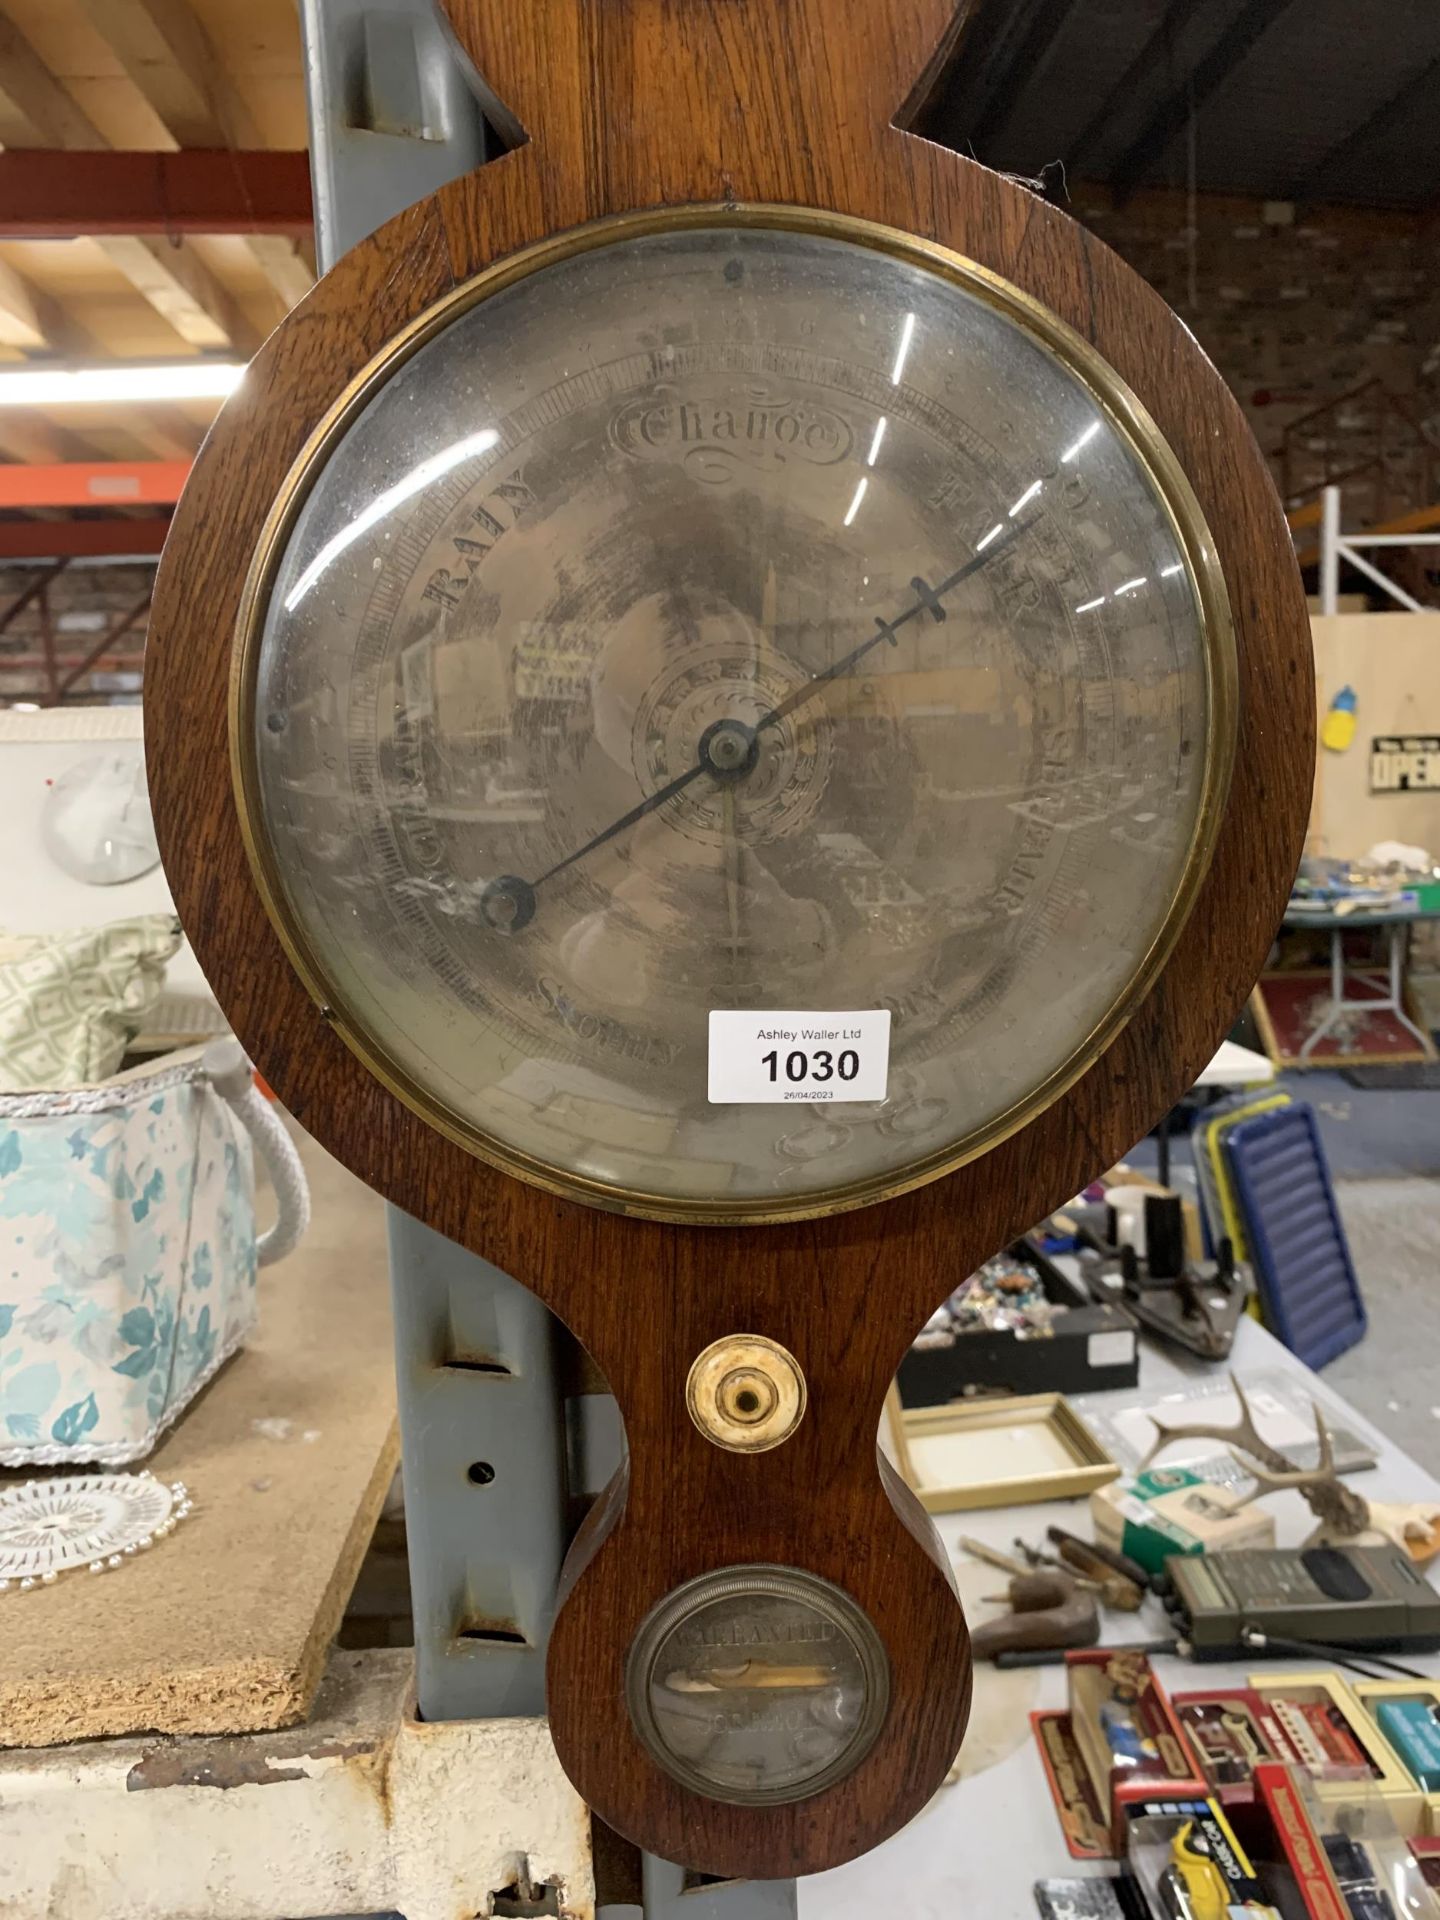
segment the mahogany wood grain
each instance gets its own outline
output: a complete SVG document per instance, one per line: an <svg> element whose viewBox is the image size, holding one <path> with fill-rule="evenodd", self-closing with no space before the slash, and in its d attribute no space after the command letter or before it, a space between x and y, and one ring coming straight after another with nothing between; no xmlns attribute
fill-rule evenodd
<svg viewBox="0 0 1440 1920"><path fill-rule="evenodd" d="M1195 1079L1245 1000L1278 923L1296 864L1311 790L1314 712L1308 620L1286 526L1262 460L1234 401L1183 325L1101 242L1023 189L892 124L955 28L951 0L447 0L458 36L528 138L504 157L420 203L345 256L269 340L211 433L180 503L157 583L146 667L147 745L156 819L171 884L195 949L239 1036L290 1109L336 1156L396 1204L525 1281L572 1329L607 1375L627 1423L630 1463L576 1540L549 1655L550 1714L560 1756L585 1797L617 1829L657 1853L713 1873L778 1876L824 1868L865 1850L917 1812L943 1776L963 1734L971 1678L965 1626L924 1515L877 1473L874 1436L886 1388L915 1330L964 1275L1120 1156ZM1238 625L1241 711L1238 762L1212 868L1170 961L1130 1023L1078 1085L1020 1132L959 1172L891 1202L821 1220L759 1228L686 1228L594 1212L499 1175L432 1130L369 1075L312 1005L287 963L251 881L230 783L226 692L240 588L264 518L307 437L342 389L411 318L492 260L561 228L631 208L735 200L811 204L938 239L1019 284L1092 342L1145 404L1189 476L1214 534ZM635 1625L666 1590L712 1566L767 1560L811 1568L849 1590L875 1620L892 1662L892 1706L881 1736L857 1772L819 1797L780 1809L737 1808L689 1795L649 1763L630 1730L622 1699L623 1654ZM699 1349L732 1332L766 1333L796 1354L809 1380L810 1411L789 1443L759 1456L725 1453L702 1438L685 1414L685 1373Z"/></svg>

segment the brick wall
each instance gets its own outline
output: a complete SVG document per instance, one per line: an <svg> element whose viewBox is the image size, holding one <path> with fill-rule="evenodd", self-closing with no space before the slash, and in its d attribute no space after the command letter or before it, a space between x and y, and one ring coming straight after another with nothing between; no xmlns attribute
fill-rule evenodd
<svg viewBox="0 0 1440 1920"><path fill-rule="evenodd" d="M72 566L56 575L48 589L52 631L62 676L91 653L108 625L130 612L154 575L149 566ZM43 699L48 684L43 659L42 608L35 598L9 621L0 639L0 699ZM140 666L147 624L140 618L106 652L99 664L106 670L134 670ZM37 579L38 567L0 566L0 612L11 606L17 597ZM77 691L89 686L88 676Z"/></svg>
<svg viewBox="0 0 1440 1920"><path fill-rule="evenodd" d="M1095 230L1153 285L1189 325L1237 395L1280 481L1279 449L1286 424L1376 378L1440 441L1440 226L1415 215L1197 195L1195 232L1188 229L1186 196L1177 192L1143 192L1118 209L1105 189L1074 186L1069 210ZM1374 404L1360 402L1326 422L1334 465L1353 465L1378 451ZM1427 479L1402 421L1393 417L1386 431L1391 497L1423 492ZM1294 480L1307 493L1319 479L1324 431L1306 434ZM1365 510L1381 502L1357 498L1353 504L1363 518L1380 517ZM1429 504L1434 492L1404 505Z"/></svg>

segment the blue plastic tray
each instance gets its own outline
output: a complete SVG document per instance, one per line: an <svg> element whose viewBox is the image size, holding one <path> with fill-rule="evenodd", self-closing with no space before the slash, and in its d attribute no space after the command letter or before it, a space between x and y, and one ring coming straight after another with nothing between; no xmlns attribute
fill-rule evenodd
<svg viewBox="0 0 1440 1920"><path fill-rule="evenodd" d="M1311 1368L1320 1368L1362 1339L1368 1320L1332 1188L1314 1111L1307 1103L1297 1102L1237 1124L1229 1133L1224 1146L1242 1208L1266 1322L1279 1339Z"/></svg>

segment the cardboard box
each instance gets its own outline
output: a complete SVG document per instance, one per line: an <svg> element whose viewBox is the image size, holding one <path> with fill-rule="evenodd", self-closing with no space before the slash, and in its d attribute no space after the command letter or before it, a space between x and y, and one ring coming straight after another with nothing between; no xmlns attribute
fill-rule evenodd
<svg viewBox="0 0 1440 1920"><path fill-rule="evenodd" d="M1440 1742L1440 1679L1396 1679L1384 1681L1355 1681L1350 1685L1373 1723L1377 1737L1394 1756L1401 1769L1424 1795L1423 1834L1440 1838L1440 1786L1436 1779L1436 1767L1426 1764ZM1433 1733L1417 1724L1406 1725L1409 1717L1394 1712L1411 1702L1422 1703L1434 1712Z"/></svg>
<svg viewBox="0 0 1440 1920"><path fill-rule="evenodd" d="M1251 1805L1256 1800L1255 1766L1269 1761L1296 1762L1299 1756L1265 1709L1261 1696L1252 1690L1213 1688L1173 1695L1170 1703L1216 1799L1228 1807Z"/></svg>
<svg viewBox="0 0 1440 1920"><path fill-rule="evenodd" d="M1242 1916L1247 1920L1279 1920L1278 1910L1268 1901L1264 1887L1222 1807L1212 1799L1135 1806L1129 1814L1126 1856L1130 1869L1143 1890L1152 1916L1178 1912Z"/></svg>
<svg viewBox="0 0 1440 1920"><path fill-rule="evenodd" d="M1354 1706L1347 1712L1340 1697L1284 1675L1270 1677L1270 1690L1212 1688L1173 1695L1171 1705L1216 1797L1228 1806L1250 1805L1256 1800L1255 1771L1260 1764L1276 1763L1299 1768L1307 1773L1324 1800L1352 1797L1358 1785L1373 1785L1383 1793L1395 1787L1384 1771L1385 1754L1355 1690ZM1326 1675L1339 1689L1347 1686L1337 1675Z"/></svg>
<svg viewBox="0 0 1440 1920"><path fill-rule="evenodd" d="M1070 1652L1066 1659L1069 1712L1033 1714L1032 1722L1071 1854L1081 1858L1124 1857L1128 1809L1159 1801L1207 1799L1208 1790L1167 1698L1144 1655L1100 1648Z"/></svg>
<svg viewBox="0 0 1440 1920"><path fill-rule="evenodd" d="M1290 1767L1264 1762L1256 1771L1256 1788L1268 1813L1277 1840L1311 1920L1351 1920L1351 1914L1320 1839L1311 1822L1308 1806Z"/></svg>
<svg viewBox="0 0 1440 1920"><path fill-rule="evenodd" d="M1283 1712L1287 1704L1328 1706L1365 1753L1369 1781L1382 1797L1398 1831L1407 1836L1426 1831L1426 1796L1400 1762L1355 1691L1334 1671L1293 1673L1267 1672L1249 1675L1249 1686L1261 1697L1267 1711L1275 1714L1283 1727L1292 1718ZM1332 1777L1314 1781L1316 1795L1324 1805L1352 1796L1356 1780Z"/></svg>
<svg viewBox="0 0 1440 1920"><path fill-rule="evenodd" d="M1255 1770L1259 1801L1270 1826L1260 1876L1275 1885L1274 1874L1267 1875L1264 1860L1284 1861L1310 1920L1376 1920L1377 1916L1407 1915L1413 1920L1436 1914L1436 1902L1412 1846L1395 1828L1391 1799L1366 1782L1357 1781L1337 1799L1325 1797L1303 1770L1265 1762ZM1287 1913L1294 1914L1294 1898L1284 1902Z"/></svg>
<svg viewBox="0 0 1440 1920"><path fill-rule="evenodd" d="M1434 1891L1440 1892L1440 1836L1414 1836L1409 1843L1410 1849L1416 1860L1426 1885Z"/></svg>
<svg viewBox="0 0 1440 1920"><path fill-rule="evenodd" d="M1241 1506L1238 1493L1204 1480L1187 1469L1156 1466L1113 1482L1091 1494L1090 1509L1097 1540L1118 1549L1153 1573L1161 1572L1168 1557L1238 1549L1267 1549L1275 1547L1274 1515L1257 1504Z"/></svg>
<svg viewBox="0 0 1440 1920"><path fill-rule="evenodd" d="M977 1328L957 1333L949 1343L910 1348L901 1362L897 1378L902 1403L909 1408L944 1404L982 1388L1024 1395L1045 1392L1073 1394L1131 1387L1138 1383L1138 1332L1133 1318L1119 1305L1092 1303L1087 1291L1025 1239L1008 1248L1009 1256L1035 1271L1046 1298L1064 1311L1056 1314L1046 1337L1026 1337L1008 1328Z"/></svg>

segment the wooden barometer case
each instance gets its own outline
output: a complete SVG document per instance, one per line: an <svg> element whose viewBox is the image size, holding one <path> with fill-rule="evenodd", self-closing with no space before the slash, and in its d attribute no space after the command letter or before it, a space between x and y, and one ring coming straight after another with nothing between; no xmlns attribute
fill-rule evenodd
<svg viewBox="0 0 1440 1920"><path fill-rule="evenodd" d="M456 34L494 94L511 150L397 217L339 261L269 340L215 426L179 506L156 589L146 673L149 769L168 874L199 958L244 1045L298 1120L387 1199L530 1286L588 1348L623 1411L628 1459L575 1540L548 1655L549 1715L561 1761L594 1810L649 1851L719 1875L785 1876L834 1866L898 1829L938 1786L963 1739L971 1684L967 1630L930 1524L875 1451L882 1398L913 1333L971 1270L1124 1153L1196 1078L1247 994L1284 906L1310 795L1314 696L1306 613L1284 518L1237 406L1180 321L1099 242L1022 187L905 130L955 42L951 0L445 0Z"/></svg>

